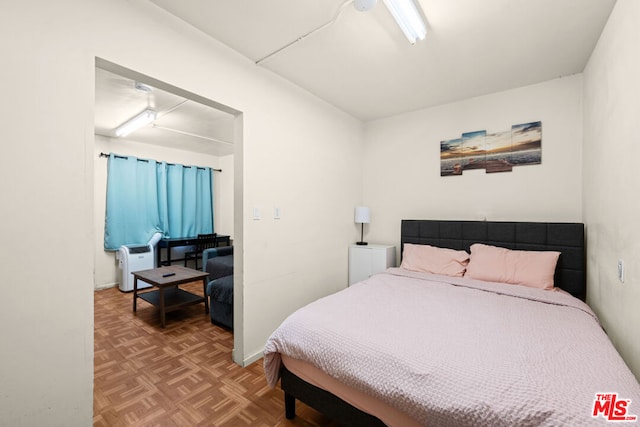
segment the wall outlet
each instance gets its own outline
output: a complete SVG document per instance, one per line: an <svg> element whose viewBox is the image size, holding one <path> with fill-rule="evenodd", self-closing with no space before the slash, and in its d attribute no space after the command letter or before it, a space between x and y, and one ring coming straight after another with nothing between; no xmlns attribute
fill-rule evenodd
<svg viewBox="0 0 640 427"><path fill-rule="evenodd" d="M622 260L618 260L617 268L618 270L618 278L621 283L624 283L624 261Z"/></svg>

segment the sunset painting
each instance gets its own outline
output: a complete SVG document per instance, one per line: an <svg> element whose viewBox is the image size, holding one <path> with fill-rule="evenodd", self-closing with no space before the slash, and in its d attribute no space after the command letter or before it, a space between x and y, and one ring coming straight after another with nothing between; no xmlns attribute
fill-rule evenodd
<svg viewBox="0 0 640 427"><path fill-rule="evenodd" d="M462 174L462 139L460 138L445 141L441 141L440 146L441 168L441 176L456 175Z"/></svg>
<svg viewBox="0 0 640 427"><path fill-rule="evenodd" d="M511 136L512 140L512 152L511 161L514 166L537 164L541 164L541 140L542 126L540 121L536 122L526 123L512 126Z"/></svg>
<svg viewBox="0 0 640 427"><path fill-rule="evenodd" d="M503 131L505 132L494 133L487 136L485 144L485 151L486 155L485 166L486 173L505 172L511 172L513 164L511 161L512 149L512 131Z"/></svg>
<svg viewBox="0 0 640 427"><path fill-rule="evenodd" d="M541 140L542 126L541 121L527 123L513 125L511 130L487 134L485 130L463 133L460 138L441 141L440 146L441 168L441 176L461 175L465 170L478 169L484 169L486 173L510 172L514 166L541 164Z"/></svg>
<svg viewBox="0 0 640 427"><path fill-rule="evenodd" d="M479 169L484 169L486 131L482 130L482 131L467 132L462 134L463 145L462 152L462 170Z"/></svg>

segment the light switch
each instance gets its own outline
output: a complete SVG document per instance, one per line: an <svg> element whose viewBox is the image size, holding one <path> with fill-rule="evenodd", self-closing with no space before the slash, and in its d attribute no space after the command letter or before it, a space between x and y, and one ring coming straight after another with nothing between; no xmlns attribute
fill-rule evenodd
<svg viewBox="0 0 640 427"><path fill-rule="evenodd" d="M274 219L280 219L281 217L281 208L279 207L274 207L273 216Z"/></svg>
<svg viewBox="0 0 640 427"><path fill-rule="evenodd" d="M256 220L260 220L261 218L260 208L254 207L253 210L253 219Z"/></svg>
<svg viewBox="0 0 640 427"><path fill-rule="evenodd" d="M622 260L618 260L618 278L621 283L624 283L624 261Z"/></svg>

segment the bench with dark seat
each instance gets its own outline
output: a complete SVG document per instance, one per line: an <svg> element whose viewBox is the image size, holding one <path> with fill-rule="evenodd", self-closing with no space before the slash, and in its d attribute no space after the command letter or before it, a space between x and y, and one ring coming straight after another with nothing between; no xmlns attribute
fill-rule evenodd
<svg viewBox="0 0 640 427"><path fill-rule="evenodd" d="M210 300L210 314L212 323L217 324L233 329L233 246L222 247L203 250L203 270L209 273L209 280L206 293Z"/></svg>

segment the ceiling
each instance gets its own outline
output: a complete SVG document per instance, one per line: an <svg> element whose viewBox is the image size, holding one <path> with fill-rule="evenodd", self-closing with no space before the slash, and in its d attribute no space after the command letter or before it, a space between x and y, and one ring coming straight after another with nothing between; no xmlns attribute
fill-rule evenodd
<svg viewBox="0 0 640 427"><path fill-rule="evenodd" d="M616 0L414 0L421 6L428 30L426 38L411 46L381 0L369 12L359 12L346 0L180 0L150 0L155 4L256 62L335 18L342 5L346 5L334 23L256 65L271 70L343 110L365 121L523 86L582 72Z"/></svg>
<svg viewBox="0 0 640 427"><path fill-rule="evenodd" d="M166 90L157 86L146 85L150 91L139 90L136 86L137 80L123 75L97 67L96 72L95 113L94 121L96 134L115 138L115 129L123 123L148 108L156 111L157 117L153 124L140 129L129 135L130 138L140 142L218 156L233 154L233 115L197 101L178 90Z"/></svg>
<svg viewBox="0 0 640 427"><path fill-rule="evenodd" d="M287 79L357 118L366 121L532 84L582 72L614 5L616 0L415 0L422 10L428 29L426 38L411 46L381 0L368 12L357 11L350 0L180 0L149 0L154 4L197 28L255 62L257 67L263 67ZM111 136L118 125L151 105L159 114L154 127L147 126L130 137L138 141L216 155L232 154L233 147L233 115L196 101L184 94L157 86L150 94L135 89L135 78L97 68L96 77L96 134Z"/></svg>

